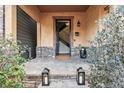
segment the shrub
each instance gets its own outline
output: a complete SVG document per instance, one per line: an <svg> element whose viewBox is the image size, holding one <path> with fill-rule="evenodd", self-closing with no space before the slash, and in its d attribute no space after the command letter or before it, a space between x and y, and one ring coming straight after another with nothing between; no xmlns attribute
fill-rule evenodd
<svg viewBox="0 0 124 93"><path fill-rule="evenodd" d="M27 59L24 57L23 57L21 53L22 49L24 49L21 44L19 45L18 45L10 40L0 40L0 87L12 87L16 88L23 87L23 83L22 83L24 76L24 72L23 63L27 61L29 59Z"/></svg>
<svg viewBox="0 0 124 93"><path fill-rule="evenodd" d="M124 52L123 54L124 48L124 6L118 6L116 10L112 12L102 19L99 20L100 25L104 26L103 27L102 31L98 31L97 35L95 39L91 44L92 46L89 51L90 51L89 56L90 60L93 64L91 67L91 72L92 70L90 77L90 87L105 87L109 88L114 87L124 87L124 70L123 66L124 58Z"/></svg>

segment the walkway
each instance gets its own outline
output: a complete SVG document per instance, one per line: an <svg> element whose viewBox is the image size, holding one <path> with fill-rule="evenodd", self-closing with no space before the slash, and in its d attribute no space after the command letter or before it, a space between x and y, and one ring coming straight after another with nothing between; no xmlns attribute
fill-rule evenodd
<svg viewBox="0 0 124 93"><path fill-rule="evenodd" d="M29 62L25 64L25 69L26 75L31 76L41 76L41 74L44 68L46 68L50 69L51 83L50 87L80 87L78 86L77 85L75 80L76 78L76 71L79 67L83 67L84 70L86 75L86 78L87 80L90 73L90 64L86 62L86 60L85 59L75 58L70 58L72 57L68 58L68 56L66 60L66 58L63 59L59 57L55 58L51 58L43 59L40 58L34 59ZM40 84L39 87L42 87ZM87 86L82 86L85 87ZM56 83L57 82L59 83Z"/></svg>

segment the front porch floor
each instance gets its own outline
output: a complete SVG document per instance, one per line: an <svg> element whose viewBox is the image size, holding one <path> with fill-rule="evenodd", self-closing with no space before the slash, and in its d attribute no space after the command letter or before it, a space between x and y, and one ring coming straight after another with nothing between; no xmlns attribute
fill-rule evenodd
<svg viewBox="0 0 124 93"><path fill-rule="evenodd" d="M86 83L87 85L87 80L90 73L90 66L91 64L87 62L87 59L74 58L70 57L69 59L67 56L67 60L65 57L64 59L59 57L59 58L58 57L54 58L37 58L30 61L26 63L25 64L25 71L26 75L31 76L41 76L41 74L44 68L46 68L50 69L50 78L52 82L51 81L51 86L49 87L57 87L58 84L58 87L68 87L66 86L71 87L75 87L76 81L75 82L76 78L76 72L79 67L82 67L84 69L86 76ZM39 87L42 87L40 83ZM60 83L55 83L58 82ZM80 87L79 85L78 87ZM73 85L74 83L74 86Z"/></svg>

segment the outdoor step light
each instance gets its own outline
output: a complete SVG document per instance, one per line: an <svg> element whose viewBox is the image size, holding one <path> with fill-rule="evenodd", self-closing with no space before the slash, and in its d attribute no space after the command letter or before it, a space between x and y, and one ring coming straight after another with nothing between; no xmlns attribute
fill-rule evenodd
<svg viewBox="0 0 124 93"><path fill-rule="evenodd" d="M49 72L50 70L46 68L45 67L42 73L42 86L49 86Z"/></svg>
<svg viewBox="0 0 124 93"><path fill-rule="evenodd" d="M87 53L86 48L84 48L82 47L80 51L80 58L86 58L87 57Z"/></svg>
<svg viewBox="0 0 124 93"><path fill-rule="evenodd" d="M79 85L85 85L85 73L82 67L79 67L77 70L77 78L76 78L78 86Z"/></svg>

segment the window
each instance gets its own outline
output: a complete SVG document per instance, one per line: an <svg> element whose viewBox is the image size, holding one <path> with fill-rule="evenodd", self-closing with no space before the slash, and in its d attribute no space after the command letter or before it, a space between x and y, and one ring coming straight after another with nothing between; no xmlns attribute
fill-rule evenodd
<svg viewBox="0 0 124 93"><path fill-rule="evenodd" d="M3 39L4 37L4 6L2 5L0 5L0 39Z"/></svg>

